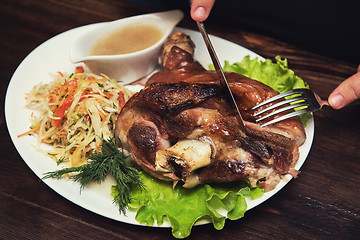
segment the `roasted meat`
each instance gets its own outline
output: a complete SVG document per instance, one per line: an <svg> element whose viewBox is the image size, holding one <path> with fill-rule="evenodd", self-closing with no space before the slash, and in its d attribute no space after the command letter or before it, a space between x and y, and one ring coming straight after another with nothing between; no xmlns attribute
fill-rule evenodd
<svg viewBox="0 0 360 240"><path fill-rule="evenodd" d="M235 73L226 73L228 80L246 124L246 132L242 132L236 117L236 113L230 102L224 89L220 86L216 73L204 69L198 62L194 60L192 54L173 45L164 62L164 71L154 74L149 80L146 87L130 99L125 105L118 117L116 125L115 135L119 137L126 149L130 151L139 166L152 175L160 179L177 183L182 182L184 187L192 187L200 183L223 182L246 180L254 187L258 183L267 190L273 189L284 174L296 174L294 168L299 156L298 148L305 140L305 130L298 118L289 119L267 127L261 127L254 123L252 107L268 98L279 93L259 82Z"/></svg>

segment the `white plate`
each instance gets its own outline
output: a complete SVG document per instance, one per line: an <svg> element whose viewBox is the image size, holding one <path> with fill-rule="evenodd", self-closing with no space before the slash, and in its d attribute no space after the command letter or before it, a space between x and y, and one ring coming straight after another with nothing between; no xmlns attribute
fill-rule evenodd
<svg viewBox="0 0 360 240"><path fill-rule="evenodd" d="M34 85L51 81L50 75L59 71L69 73L73 72L75 65L71 63L69 56L70 48L74 40L81 34L95 27L100 23L76 28L60 34L43 43L28 55L18 67L15 72L9 84L5 101L5 112L8 129L12 140L17 150L26 163L39 178L42 178L44 173L55 170L58 168L53 160L45 156L36 150L37 142L35 137L29 136L19 138L16 136L29 130L31 111L25 108L25 93L29 92ZM119 214L118 207L113 204L113 200L110 194L110 186L115 182L111 179L107 179L102 185L92 184L80 192L79 184L69 181L48 179L43 181L61 196L86 209L106 217L123 222L140 225L135 219L135 212L128 212L127 216ZM251 51L238 45L223 39L211 35L211 40L218 53L218 57L221 62L227 60L231 63L241 61L247 54L253 58L258 57L263 61L263 58ZM191 36L196 45L195 58L206 67L211 61L200 33L191 30L183 29L178 29ZM310 150L312 144L314 132L314 123L312 118L306 127L307 139L305 143L300 149L300 158L295 169L299 169L304 162ZM291 178L290 176L283 181L272 191L265 193L264 196L256 200L247 200L248 206L248 210L260 204L275 194L283 187L284 187ZM170 225L165 223L160 227L167 227Z"/></svg>

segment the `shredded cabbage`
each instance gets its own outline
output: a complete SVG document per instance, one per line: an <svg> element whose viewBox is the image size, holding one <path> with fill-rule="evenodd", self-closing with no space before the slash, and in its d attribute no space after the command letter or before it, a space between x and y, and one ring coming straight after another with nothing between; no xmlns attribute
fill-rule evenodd
<svg viewBox="0 0 360 240"><path fill-rule="evenodd" d="M27 107L37 112L39 114L33 114L31 120L31 131L28 132L38 136L38 143L47 143L53 145L52 149L46 152L51 158L67 167L75 167L86 163L90 154L99 149L103 139L114 138L114 125L116 121L117 115L125 103L130 97L133 94L122 85L106 77L82 72L73 74L59 73L53 76L54 80L48 83L36 85L27 95Z"/></svg>

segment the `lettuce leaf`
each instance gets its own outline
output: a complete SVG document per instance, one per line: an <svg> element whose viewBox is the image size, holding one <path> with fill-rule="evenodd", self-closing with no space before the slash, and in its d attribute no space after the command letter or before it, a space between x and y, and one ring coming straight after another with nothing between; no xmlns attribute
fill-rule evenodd
<svg viewBox="0 0 360 240"><path fill-rule="evenodd" d="M220 230L224 227L226 217L232 220L236 220L244 216L247 209L247 205L245 197L256 198L263 196L263 189L259 188L250 189L245 182L241 182L229 184L218 184L213 186L208 184L203 185L190 189L179 187L172 188L172 183L159 180L156 179L141 170L140 174L146 190L139 188L133 189L131 196L133 201L129 205L129 210L136 211L136 215L135 219L140 223L152 226L156 221L158 225L162 225L164 221L170 222L172 229L172 235L177 238L185 238L189 236L193 225L198 221L205 220L211 221L215 229ZM117 186L112 186L112 193L114 197L117 193Z"/></svg>
<svg viewBox="0 0 360 240"><path fill-rule="evenodd" d="M275 56L276 63L274 63L269 59L260 62L258 58L250 59L250 56L246 56L242 61L231 64L227 61L224 62L224 71L235 72L241 74L250 78L261 82L277 91L281 93L292 89L301 88L309 88L308 84L299 77L295 75L293 71L288 68L288 63L286 58L282 60L280 56ZM305 126L306 122L311 118L311 113L306 113L308 114L301 115L300 119ZM209 70L214 70L214 65L209 65Z"/></svg>

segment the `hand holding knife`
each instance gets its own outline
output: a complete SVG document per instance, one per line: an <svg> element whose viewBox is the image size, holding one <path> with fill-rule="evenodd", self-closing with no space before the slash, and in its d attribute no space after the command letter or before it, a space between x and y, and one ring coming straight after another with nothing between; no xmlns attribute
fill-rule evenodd
<svg viewBox="0 0 360 240"><path fill-rule="evenodd" d="M227 89L235 108L237 113L237 119L239 123L241 130L246 134L246 130L244 122L237 104L224 73L221 66L213 46L207 33L204 26L203 22L196 21L199 30L204 40L206 45L212 61L219 78L221 86ZM190 6L193 0L189 0Z"/></svg>

